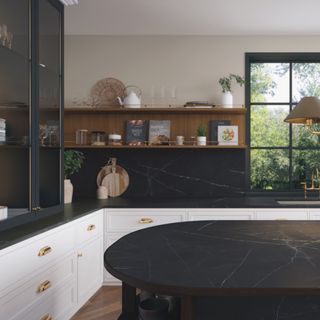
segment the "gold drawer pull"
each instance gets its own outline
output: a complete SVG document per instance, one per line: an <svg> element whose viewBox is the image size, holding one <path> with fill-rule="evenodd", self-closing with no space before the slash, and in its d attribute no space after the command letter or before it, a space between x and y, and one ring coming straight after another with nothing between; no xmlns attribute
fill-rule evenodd
<svg viewBox="0 0 320 320"><path fill-rule="evenodd" d="M46 246L44 247L39 250L38 256L44 256L48 254L52 251L52 248L50 246Z"/></svg>
<svg viewBox="0 0 320 320"><path fill-rule="evenodd" d="M51 287L52 285L50 281L48 280L40 284L37 290L38 293L44 292L45 291Z"/></svg>
<svg viewBox="0 0 320 320"><path fill-rule="evenodd" d="M77 257L83 257L83 253L82 252L78 252Z"/></svg>
<svg viewBox="0 0 320 320"><path fill-rule="evenodd" d="M43 316L40 320L53 320L52 316L49 314L47 314Z"/></svg>
<svg viewBox="0 0 320 320"><path fill-rule="evenodd" d="M289 219L286 218L278 218L274 220L278 221L285 221Z"/></svg>
<svg viewBox="0 0 320 320"><path fill-rule="evenodd" d="M141 224L149 224L154 222L153 219L152 219L148 217L144 217L140 219L139 222Z"/></svg>
<svg viewBox="0 0 320 320"><path fill-rule="evenodd" d="M90 224L87 228L87 231L91 231L97 228L96 227L94 224Z"/></svg>

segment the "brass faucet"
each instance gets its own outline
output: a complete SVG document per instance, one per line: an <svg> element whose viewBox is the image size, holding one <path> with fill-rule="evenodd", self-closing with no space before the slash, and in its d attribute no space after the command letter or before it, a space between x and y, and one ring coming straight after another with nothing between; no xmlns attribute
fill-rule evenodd
<svg viewBox="0 0 320 320"><path fill-rule="evenodd" d="M319 175L319 171L320 170L316 169L312 171L311 178L311 186L309 187L307 186L307 182L301 182L302 186L303 184L304 194L304 199L307 200L307 191L318 191L319 195L318 196L320 200L320 186L319 179L320 179ZM315 180L317 184L317 188L315 185Z"/></svg>

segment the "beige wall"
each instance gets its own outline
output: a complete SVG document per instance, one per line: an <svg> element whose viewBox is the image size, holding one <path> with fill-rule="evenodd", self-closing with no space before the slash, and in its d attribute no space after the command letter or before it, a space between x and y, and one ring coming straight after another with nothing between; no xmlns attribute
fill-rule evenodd
<svg viewBox="0 0 320 320"><path fill-rule="evenodd" d="M275 37L247 36L249 37L180 36L66 36L65 43L65 88L66 104L70 103L74 97L84 97L88 95L92 86L97 80L108 77L118 78L126 84L135 84L142 88L145 103L150 103L152 88L154 88L156 102L160 102L161 89L164 85L166 92L166 97L170 98L172 90L176 86L176 96L178 104L188 100L208 100L216 103L220 103L220 89L217 82L220 77L232 73L244 75L244 52L320 52L320 36L300 37L279 36ZM244 104L244 89L235 87L234 94L234 104Z"/></svg>

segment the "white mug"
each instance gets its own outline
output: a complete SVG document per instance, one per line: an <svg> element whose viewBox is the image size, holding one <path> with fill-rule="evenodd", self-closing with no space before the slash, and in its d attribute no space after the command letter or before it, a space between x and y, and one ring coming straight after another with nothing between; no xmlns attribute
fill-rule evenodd
<svg viewBox="0 0 320 320"><path fill-rule="evenodd" d="M179 145L183 145L184 143L184 136L176 136L176 144Z"/></svg>
<svg viewBox="0 0 320 320"><path fill-rule="evenodd" d="M104 186L99 186L97 190L97 199L107 199L108 197L108 189Z"/></svg>

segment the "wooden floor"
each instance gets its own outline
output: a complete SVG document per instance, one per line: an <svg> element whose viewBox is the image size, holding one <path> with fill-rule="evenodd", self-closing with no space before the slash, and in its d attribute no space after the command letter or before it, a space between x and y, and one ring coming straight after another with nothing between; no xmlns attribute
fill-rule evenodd
<svg viewBox="0 0 320 320"><path fill-rule="evenodd" d="M120 314L121 310L121 288L119 285L118 287L104 286L89 300L85 306L81 308L78 312L71 320L117 320Z"/></svg>

